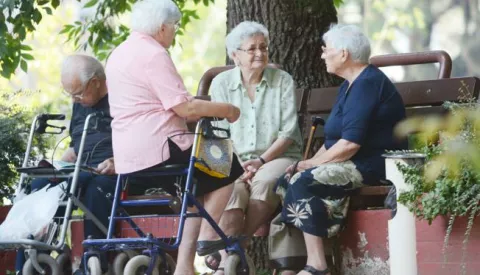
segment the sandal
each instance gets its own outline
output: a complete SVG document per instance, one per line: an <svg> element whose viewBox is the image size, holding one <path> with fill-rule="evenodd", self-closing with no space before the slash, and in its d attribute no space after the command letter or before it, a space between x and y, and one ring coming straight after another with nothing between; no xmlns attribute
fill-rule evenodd
<svg viewBox="0 0 480 275"><path fill-rule="evenodd" d="M221 260L221 256L219 252L218 251L206 256L205 259L205 265L210 269L215 271L219 270L221 270L224 268L219 268L219 267ZM216 265L215 266L213 265L208 261L209 257L211 257L216 261Z"/></svg>
<svg viewBox="0 0 480 275"><path fill-rule="evenodd" d="M225 243L221 238L220 240L202 241L198 241L197 244L197 249L196 249L199 256L204 256L215 253L216 252L225 248Z"/></svg>
<svg viewBox="0 0 480 275"><path fill-rule="evenodd" d="M308 272L312 274L313 275L326 275L330 273L329 269L327 267L326 269L321 271L309 265L306 265L303 269L303 270Z"/></svg>

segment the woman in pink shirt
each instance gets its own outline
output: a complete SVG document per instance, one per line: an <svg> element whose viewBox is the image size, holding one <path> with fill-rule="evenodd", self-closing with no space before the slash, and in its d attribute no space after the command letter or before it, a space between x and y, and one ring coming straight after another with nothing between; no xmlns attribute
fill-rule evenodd
<svg viewBox="0 0 480 275"><path fill-rule="evenodd" d="M216 117L225 118L230 122L236 121L240 114L239 109L230 104L212 102L194 99L187 91L167 51L173 41L181 15L177 6L170 0L144 0L136 3L132 9L132 32L128 39L117 47L112 53L106 66L106 72L108 83L110 110L113 118L112 127L113 148L115 159L115 168L117 173L124 174L141 171L168 164L188 163L194 136L189 133L186 124L187 119L197 119L201 117ZM231 194L234 181L244 172L235 156L230 177L223 179L211 177L197 170L194 175L198 183L196 193L213 219L218 222ZM219 241L208 241L220 238L206 222L191 218L186 220L183 239L179 248L177 268L174 274L191 275L195 274L193 265L197 239L199 239L199 254L207 254L211 245L217 245ZM169 193L176 194L176 189L173 182L162 180L149 180L156 185L150 187L160 187Z"/></svg>

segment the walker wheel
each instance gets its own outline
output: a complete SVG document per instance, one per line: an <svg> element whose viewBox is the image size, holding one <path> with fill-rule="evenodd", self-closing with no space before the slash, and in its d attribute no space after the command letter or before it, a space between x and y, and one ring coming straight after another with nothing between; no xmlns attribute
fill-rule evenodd
<svg viewBox="0 0 480 275"><path fill-rule="evenodd" d="M118 275L123 275L125 267L128 261L135 256L139 255L138 254L137 252L132 250L133 251L126 252L122 252L116 255L113 262L113 274Z"/></svg>
<svg viewBox="0 0 480 275"><path fill-rule="evenodd" d="M160 275L170 275L174 274L174 273L176 266L175 260L173 258L170 254L166 253L165 252L166 263L165 263L162 261L160 255L158 259L159 259L159 271Z"/></svg>
<svg viewBox="0 0 480 275"><path fill-rule="evenodd" d="M95 256L92 256L88 258L87 264L89 275L102 275L101 264L99 258Z"/></svg>
<svg viewBox="0 0 480 275"><path fill-rule="evenodd" d="M38 254L37 256L37 260L40 265L44 270L46 275L60 275L61 271L59 266L55 260L50 255L44 254ZM32 263L31 259L28 259L24 265L22 271L23 275L33 275L42 274L35 269Z"/></svg>
<svg viewBox="0 0 480 275"><path fill-rule="evenodd" d="M139 255L130 259L127 263L124 270L124 274L133 275L144 275L146 272L150 264L150 257L145 255ZM159 275L159 271L157 267L156 266L153 270L151 275Z"/></svg>

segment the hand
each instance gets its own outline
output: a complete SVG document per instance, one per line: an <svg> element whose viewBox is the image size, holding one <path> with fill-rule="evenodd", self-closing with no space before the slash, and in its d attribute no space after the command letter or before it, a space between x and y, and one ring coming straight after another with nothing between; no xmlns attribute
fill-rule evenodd
<svg viewBox="0 0 480 275"><path fill-rule="evenodd" d="M243 175L241 176L241 180L245 182L246 183L250 184L251 183L251 179L254 177L255 173L249 171L245 171Z"/></svg>
<svg viewBox="0 0 480 275"><path fill-rule="evenodd" d="M230 105L230 108L229 113L226 118L229 123L233 123L234 122L239 118L240 114L240 109L234 106L235 105Z"/></svg>
<svg viewBox="0 0 480 275"><path fill-rule="evenodd" d="M249 182L253 177L258 170L263 164L259 159L251 159L253 160L249 160L242 163L242 167L244 168L245 172L242 176L242 178L245 182Z"/></svg>
<svg viewBox="0 0 480 275"><path fill-rule="evenodd" d="M297 171L295 172L300 172L311 168L315 166L308 161L309 160L303 160L305 161L300 161L297 166Z"/></svg>
<svg viewBox="0 0 480 275"><path fill-rule="evenodd" d="M290 174L294 174L298 172L300 172L313 167L313 166L308 160L304 160L299 162L296 168L296 171L293 171L294 165L295 164L290 165L285 171L285 173Z"/></svg>
<svg viewBox="0 0 480 275"><path fill-rule="evenodd" d="M115 173L114 161L113 158L111 158L104 161L97 166L96 172L103 175L114 175Z"/></svg>

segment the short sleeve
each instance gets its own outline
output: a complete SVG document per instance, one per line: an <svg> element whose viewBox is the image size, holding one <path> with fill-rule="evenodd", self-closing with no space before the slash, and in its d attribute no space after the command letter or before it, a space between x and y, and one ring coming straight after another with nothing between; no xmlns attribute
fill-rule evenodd
<svg viewBox="0 0 480 275"><path fill-rule="evenodd" d="M178 73L170 57L166 52L159 52L153 56L146 66L146 75L150 89L158 98L162 103L165 110L168 110L180 104L190 100L193 98L186 90L182 78Z"/></svg>
<svg viewBox="0 0 480 275"><path fill-rule="evenodd" d="M295 85L293 79L290 75L286 74L283 78L281 84L280 93L281 91L281 121L280 130L278 134L278 138L284 138L293 140L299 144L301 144L301 136L298 124L297 107L297 102L295 96Z"/></svg>
<svg viewBox="0 0 480 275"><path fill-rule="evenodd" d="M209 91L211 97L211 101L213 102L226 103L230 103L226 94L228 91L228 87L221 82L218 77L215 77L212 82L210 86ZM221 128L228 129L230 128L229 125L228 121L224 120L223 120L219 122L216 126Z"/></svg>
<svg viewBox="0 0 480 275"><path fill-rule="evenodd" d="M378 105L378 87L372 82L367 80L359 79L358 81L354 82L348 92L342 112L343 113L342 132L342 139L344 139L357 144L362 145L367 134L370 122L372 124L372 117Z"/></svg>

